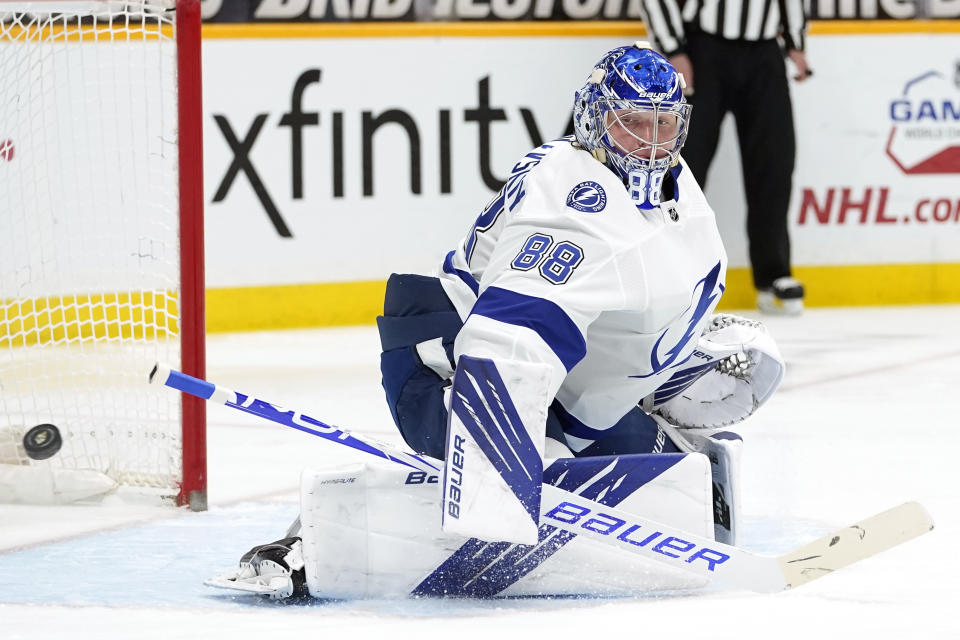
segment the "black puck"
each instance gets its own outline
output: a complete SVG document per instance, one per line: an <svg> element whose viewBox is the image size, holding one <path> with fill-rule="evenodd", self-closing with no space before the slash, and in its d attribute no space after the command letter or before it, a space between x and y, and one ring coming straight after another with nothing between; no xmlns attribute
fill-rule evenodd
<svg viewBox="0 0 960 640"><path fill-rule="evenodd" d="M40 424L29 429L23 437L23 446L28 457L35 460L45 460L55 455L60 449L63 443L62 437L58 428L52 424Z"/></svg>

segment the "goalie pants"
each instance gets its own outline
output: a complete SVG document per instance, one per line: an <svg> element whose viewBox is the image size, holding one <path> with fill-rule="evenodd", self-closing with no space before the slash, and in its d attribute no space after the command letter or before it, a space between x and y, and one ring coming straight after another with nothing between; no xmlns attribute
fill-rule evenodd
<svg viewBox="0 0 960 640"><path fill-rule="evenodd" d="M452 371L454 367L453 345L463 323L437 278L408 274L392 274L387 283L383 315L377 318L382 349L381 360L382 383L393 419L405 441L415 452L443 459L448 419L443 392L451 382L421 361L416 345L440 338ZM679 451L651 417L636 406L615 425L605 430L597 430L581 423L554 400L548 409L546 435L570 447L565 434L575 437L582 446L572 447L577 456L590 456ZM593 443L582 448L584 441Z"/></svg>

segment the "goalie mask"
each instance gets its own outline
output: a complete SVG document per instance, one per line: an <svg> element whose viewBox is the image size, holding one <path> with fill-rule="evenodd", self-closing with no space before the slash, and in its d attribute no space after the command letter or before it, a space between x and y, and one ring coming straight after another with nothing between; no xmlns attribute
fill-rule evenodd
<svg viewBox="0 0 960 640"><path fill-rule="evenodd" d="M624 181L631 196L640 209L652 209L660 204L662 182L668 170L679 163L680 150L686 138L691 107L683 96L684 79L663 56L651 49L646 43L640 42L608 52L594 68L586 83L575 95L574 114L574 129L577 142Z"/></svg>

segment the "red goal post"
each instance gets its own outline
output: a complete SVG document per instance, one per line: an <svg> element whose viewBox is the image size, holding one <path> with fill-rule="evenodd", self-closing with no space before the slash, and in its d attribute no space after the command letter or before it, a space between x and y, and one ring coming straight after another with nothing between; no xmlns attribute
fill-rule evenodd
<svg viewBox="0 0 960 640"><path fill-rule="evenodd" d="M0 0L0 223L5 231L0 242L0 501L57 503L96 499L105 493L157 496L197 510L206 509L206 409L203 400L158 395L146 382L153 361L174 358L186 373L205 377L204 284L200 0ZM62 449L47 461L26 457L21 439L31 425L56 424L63 437Z"/></svg>
<svg viewBox="0 0 960 640"><path fill-rule="evenodd" d="M185 372L193 370L195 377L205 379L205 317L203 179L201 45L201 23L200 0L176 0L176 23L178 78L179 166L181 264L181 327L190 327L182 332L181 345L182 364ZM195 510L206 510L206 401L182 394L183 432L183 475L178 494L178 504L188 504Z"/></svg>

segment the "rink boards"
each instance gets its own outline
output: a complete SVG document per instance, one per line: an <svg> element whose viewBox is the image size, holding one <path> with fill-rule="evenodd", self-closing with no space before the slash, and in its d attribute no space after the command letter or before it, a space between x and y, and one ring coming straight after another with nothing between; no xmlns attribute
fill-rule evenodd
<svg viewBox="0 0 960 640"><path fill-rule="evenodd" d="M211 329L229 328L251 322L266 326L369 321L378 310L383 279L392 271L428 271L459 241L516 158L541 141L562 135L568 123L570 97L599 52L635 37L625 22L563 36L557 27L530 24L528 32L491 25L306 25L289 32L274 26L207 26L205 47L208 264ZM955 54L960 34L955 22L930 25L937 33L900 32L887 22L887 33L838 33L837 24L814 25L808 48L815 77L803 84L792 83L799 151L789 215L797 274L807 282L811 306L960 301L960 82ZM728 120L707 188L731 259L727 309L753 305L746 249L744 205L734 127ZM236 139L248 142L246 169L260 178L256 189L242 170L230 183L225 176L238 155L228 142L228 127ZM237 35L258 36L255 44Z"/></svg>
<svg viewBox="0 0 960 640"><path fill-rule="evenodd" d="M211 24L204 26L204 120L208 325L210 331L367 323L379 312L385 278L393 271L429 272L459 242L518 157L540 143L567 131L571 96L600 52L644 36L639 22L507 23ZM807 51L815 75L805 84L792 84L798 143L797 167L789 216L796 273L808 286L808 305L903 304L960 301L960 70L956 56L960 33L958 21L813 23ZM735 132L728 119L707 188L731 261L723 309L753 306L744 229L745 210ZM27 156L20 148L12 159L0 157L0 166Z"/></svg>

